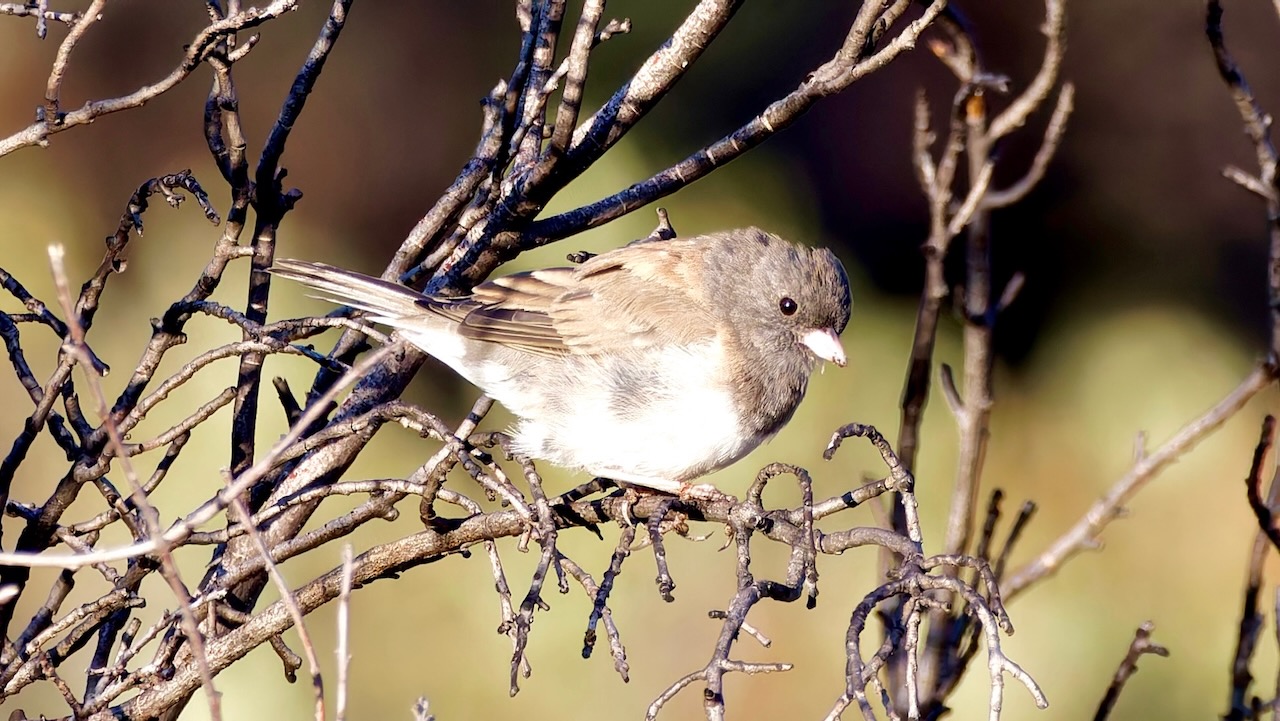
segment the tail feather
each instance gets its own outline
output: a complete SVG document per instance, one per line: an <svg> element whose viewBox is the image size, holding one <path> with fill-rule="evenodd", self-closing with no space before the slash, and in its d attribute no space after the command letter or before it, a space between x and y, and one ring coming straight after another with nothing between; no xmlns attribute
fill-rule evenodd
<svg viewBox="0 0 1280 721"><path fill-rule="evenodd" d="M296 281L323 293L322 299L349 306L375 314L377 320L397 325L396 320L422 315L422 307L417 303L425 297L413 289L391 282L325 264L289 259L278 259L269 271L274 275Z"/></svg>

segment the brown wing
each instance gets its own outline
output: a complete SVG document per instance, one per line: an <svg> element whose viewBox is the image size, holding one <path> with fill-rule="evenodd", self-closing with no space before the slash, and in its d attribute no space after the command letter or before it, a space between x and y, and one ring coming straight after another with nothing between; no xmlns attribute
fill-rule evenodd
<svg viewBox="0 0 1280 721"><path fill-rule="evenodd" d="M459 332L465 337L497 343L536 353L561 353L566 350L563 339L555 329L550 315L552 306L556 299L570 291L574 270L564 267L515 274L480 284L467 299L445 298L424 298L417 303L422 307L459 323Z"/></svg>
<svg viewBox="0 0 1280 721"><path fill-rule="evenodd" d="M690 342L714 336L715 328L708 310L690 294L690 288L701 287L701 266L687 257L692 241L675 240L632 245L603 254L576 268L554 268L510 275L479 285L467 300L423 298L418 305L460 323L460 332L466 337L493 342L536 353L570 353L590 355L608 350Z"/></svg>
<svg viewBox="0 0 1280 721"><path fill-rule="evenodd" d="M597 256L576 270L582 289L572 296L562 298L555 308L555 328L573 344L594 351L602 347L639 347L670 344L686 344L715 337L715 322L698 290L705 288L703 265L695 252L699 238L637 243Z"/></svg>

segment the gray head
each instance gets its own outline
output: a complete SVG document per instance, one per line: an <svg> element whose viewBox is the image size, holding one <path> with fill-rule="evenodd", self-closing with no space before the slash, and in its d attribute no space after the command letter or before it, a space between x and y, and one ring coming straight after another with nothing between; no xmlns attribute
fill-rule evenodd
<svg viewBox="0 0 1280 721"><path fill-rule="evenodd" d="M729 300L718 308L734 326L743 330L743 341L765 352L792 354L799 350L807 350L805 361L809 368L818 357L844 366L845 356L838 339L850 317L851 295L847 276L842 265L831 251L794 244L757 228L745 228L706 236L707 248L704 256L709 284L716 296Z"/></svg>

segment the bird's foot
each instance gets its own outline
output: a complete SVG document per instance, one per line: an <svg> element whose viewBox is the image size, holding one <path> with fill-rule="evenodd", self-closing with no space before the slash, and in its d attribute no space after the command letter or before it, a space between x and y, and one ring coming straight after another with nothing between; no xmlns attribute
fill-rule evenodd
<svg viewBox="0 0 1280 721"><path fill-rule="evenodd" d="M677 494L681 501L696 501L711 502L725 500L731 500L733 497L721 491L711 484L694 484L681 481Z"/></svg>

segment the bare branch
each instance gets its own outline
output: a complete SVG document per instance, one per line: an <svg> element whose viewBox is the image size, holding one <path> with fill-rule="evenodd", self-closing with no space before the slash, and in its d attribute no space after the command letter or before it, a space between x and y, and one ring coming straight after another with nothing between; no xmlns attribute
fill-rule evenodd
<svg viewBox="0 0 1280 721"><path fill-rule="evenodd" d="M1259 524L1250 553L1235 652L1231 669L1231 691L1228 713L1223 717L1232 721L1241 721L1253 717L1249 702L1249 688L1253 680L1250 667L1265 620L1259 610L1258 600L1262 590L1264 565L1269 550L1274 548L1275 525L1273 513L1280 499L1280 484L1274 474L1265 500L1260 497L1267 455L1274 443L1276 423L1273 416L1268 415L1263 421L1259 440L1254 452L1249 474L1246 478L1246 492Z"/></svg>
<svg viewBox="0 0 1280 721"><path fill-rule="evenodd" d="M79 12L66 12L52 11L43 7L43 3L39 4L28 3L24 4L4 2L0 4L0 15L5 15L21 17L36 17L37 37L44 40L47 34L47 21L59 22L73 28L80 20L83 14Z"/></svg>
<svg viewBox="0 0 1280 721"><path fill-rule="evenodd" d="M20 148L36 145L45 146L53 134L91 122L101 116L138 107L167 92L187 78L202 61L207 50L220 38L230 33L260 25L296 8L297 0L275 0L264 9L252 8L210 25L202 30L189 44L181 62L169 75L153 84L145 86L126 96L88 102L79 109L40 119L26 128L5 138L0 138L0 158ZM61 78L51 78L51 86L56 93ZM81 21L96 20L96 15L86 15ZM103 0L96 0L95 7L104 4Z"/></svg>
<svg viewBox="0 0 1280 721"><path fill-rule="evenodd" d="M342 554L342 582L340 588L339 603L337 617L337 642L335 653L337 657L338 679L335 705L336 721L345 721L346 715L350 658L349 648L350 628L350 598L352 590L353 560L353 552L350 544L344 544Z"/></svg>
<svg viewBox="0 0 1280 721"><path fill-rule="evenodd" d="M1270 350L1273 360L1280 357L1280 185L1280 176L1277 172L1277 165L1280 159L1270 137L1272 118L1258 103L1243 75L1225 44L1222 22L1223 9L1219 0L1207 0L1206 5L1206 35L1214 54L1219 74L1227 85L1242 120L1246 133L1252 142L1259 169L1260 185L1270 190L1262 196L1267 198L1267 214L1270 240L1268 274L1269 301L1272 324Z"/></svg>
<svg viewBox="0 0 1280 721"><path fill-rule="evenodd" d="M1115 673L1114 677L1105 694L1094 717L1095 721L1105 721L1109 716L1126 682L1137 670L1137 662L1142 655L1149 654L1168 657L1170 652L1164 647L1150 640L1155 625L1148 620L1138 628L1125 656Z"/></svg>
<svg viewBox="0 0 1280 721"><path fill-rule="evenodd" d="M1043 179L1049 163L1056 154L1066 129L1067 122L1074 107L1074 84L1064 83L1059 93L1058 100L1045 130L1044 137L1028 171L1022 178L1012 185L1004 189L988 191L982 201L982 207L989 209L1005 207L1021 200Z"/></svg>
<svg viewBox="0 0 1280 721"><path fill-rule="evenodd" d="M1098 537L1108 524L1119 515L1124 505L1143 487L1152 480L1167 466L1182 456L1229 419L1254 396L1274 381L1276 370L1266 364L1258 366L1230 393L1202 415L1186 425L1158 449L1137 461L1130 470L1109 489L1107 493L1088 510L1080 520L1035 558L1013 573L1003 584L1006 597L1014 598L1035 582L1055 572L1063 563L1083 551L1095 547Z"/></svg>
<svg viewBox="0 0 1280 721"><path fill-rule="evenodd" d="M945 7L945 2L933 2L896 37L872 55L864 55L871 22L865 19L874 4L866 4L840 50L788 95L776 101L738 130L641 183L587 206L532 223L522 241L522 247L535 247L600 225L656 201L693 182L744 153L791 124L820 99L839 92L913 47L920 34ZM685 39L678 30L669 47L664 47L603 110L579 127L564 165L591 163L622 136L698 55L689 41L709 42L729 16L714 15L717 25L709 25L710 36ZM884 13L894 18L906 4L898 1ZM651 78L645 72L651 68L663 70Z"/></svg>

